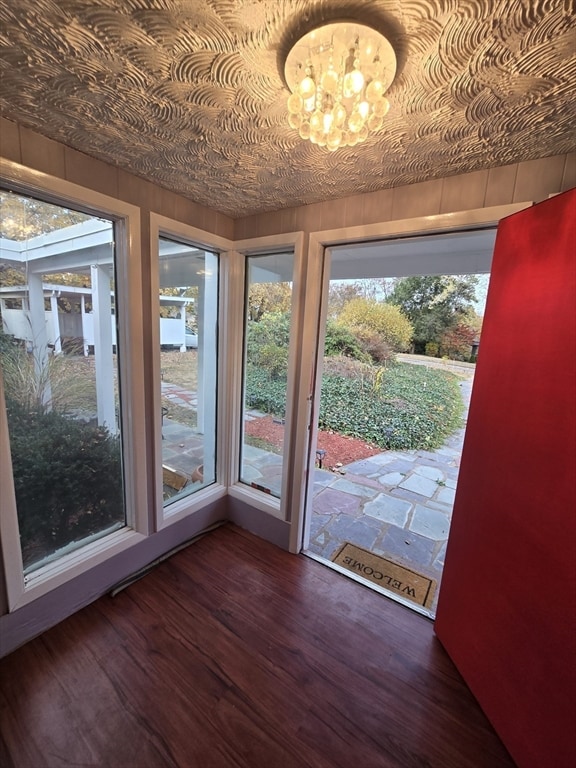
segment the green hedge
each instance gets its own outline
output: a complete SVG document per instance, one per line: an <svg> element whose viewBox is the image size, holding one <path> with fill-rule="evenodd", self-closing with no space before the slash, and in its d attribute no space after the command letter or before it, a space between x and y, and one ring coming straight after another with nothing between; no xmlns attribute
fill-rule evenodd
<svg viewBox="0 0 576 768"><path fill-rule="evenodd" d="M450 434L460 427L463 408L457 377L450 373L420 366L399 363L386 368L375 368L373 377L351 377L328 374L323 376L319 418L319 428L355 437L385 449L433 449L439 447ZM264 370L249 367L247 371L246 396L248 406L282 417L285 413L286 381L272 381Z"/></svg>
<svg viewBox="0 0 576 768"><path fill-rule="evenodd" d="M44 558L67 544L81 540L92 534L124 521L124 502L119 438L112 436L106 429L66 417L57 412L30 411L11 401L7 405L11 453L24 566Z"/></svg>

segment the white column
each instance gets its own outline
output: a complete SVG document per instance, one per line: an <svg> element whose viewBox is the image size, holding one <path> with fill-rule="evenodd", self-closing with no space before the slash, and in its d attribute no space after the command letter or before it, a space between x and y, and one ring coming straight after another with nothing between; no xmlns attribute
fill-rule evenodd
<svg viewBox="0 0 576 768"><path fill-rule="evenodd" d="M117 430L115 409L114 386L113 344L111 319L112 313L110 289L110 276L108 267L97 266L91 265L91 274L94 334L94 346L95 360L98 424L107 427L111 433L115 434Z"/></svg>
<svg viewBox="0 0 576 768"><path fill-rule="evenodd" d="M215 254L205 253L206 275L199 287L197 311L198 329L198 382L197 403L198 430L204 435L204 478L213 478L215 470L216 411L217 369L217 287L218 263Z"/></svg>
<svg viewBox="0 0 576 768"><path fill-rule="evenodd" d="M57 299L57 295L55 291L53 291L50 296L51 315L53 327L54 347L56 355L62 352L61 338L59 322L59 317Z"/></svg>
<svg viewBox="0 0 576 768"><path fill-rule="evenodd" d="M28 315L30 323L32 348L37 385L40 401L47 409L51 408L52 393L48 369L48 341L44 303L44 295L42 283L42 275L31 273L28 277Z"/></svg>
<svg viewBox="0 0 576 768"><path fill-rule="evenodd" d="M180 352L186 352L186 305L183 303L181 306L180 316L181 314L181 334L182 342L180 348Z"/></svg>
<svg viewBox="0 0 576 768"><path fill-rule="evenodd" d="M85 357L87 357L89 353L89 346L87 342L87 336L85 328L86 306L84 293L81 296L81 326L83 341L83 352Z"/></svg>

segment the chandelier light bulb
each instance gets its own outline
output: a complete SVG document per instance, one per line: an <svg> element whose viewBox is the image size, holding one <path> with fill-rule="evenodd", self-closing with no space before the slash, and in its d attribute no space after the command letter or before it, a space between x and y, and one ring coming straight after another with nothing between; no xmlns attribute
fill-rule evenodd
<svg viewBox="0 0 576 768"><path fill-rule="evenodd" d="M373 103L381 99L383 95L385 90L384 83L380 80L375 79L368 83L366 90L366 98L368 102Z"/></svg>
<svg viewBox="0 0 576 768"><path fill-rule="evenodd" d="M314 81L311 76L306 76L301 82L299 88L299 92L301 97L305 100L310 98L314 96L316 90L316 86Z"/></svg>
<svg viewBox="0 0 576 768"><path fill-rule="evenodd" d="M311 128L309 122L302 122L299 129L299 134L302 139L307 140L311 138Z"/></svg>
<svg viewBox="0 0 576 768"><path fill-rule="evenodd" d="M303 105L303 100L298 93L293 93L289 98L287 104L288 110L290 114L298 114L302 111Z"/></svg>
<svg viewBox="0 0 576 768"><path fill-rule="evenodd" d="M364 76L360 70L354 69L349 76L350 77L351 89L354 94L359 94L362 90L365 80Z"/></svg>
<svg viewBox="0 0 576 768"><path fill-rule="evenodd" d="M336 94L338 87L338 75L333 69L329 69L322 74L321 85L325 92L332 94Z"/></svg>
<svg viewBox="0 0 576 768"><path fill-rule="evenodd" d="M334 107L333 113L334 111L334 121L336 125L340 127L344 124L347 117L346 109L339 103Z"/></svg>
<svg viewBox="0 0 576 768"><path fill-rule="evenodd" d="M296 130L299 128L302 122L302 117L300 113L297 114L292 112L289 116L288 120L290 127Z"/></svg>
<svg viewBox="0 0 576 768"><path fill-rule="evenodd" d="M354 133L358 133L364 125L364 120L360 112L356 109L352 114L349 119L348 124L349 130Z"/></svg>
<svg viewBox="0 0 576 768"><path fill-rule="evenodd" d="M288 53L285 64L285 77L291 93L287 103L289 125L300 134L301 138L334 152L338 147L353 146L382 129L390 105L384 94L394 78L396 70L396 59L392 47L386 38L368 26L351 22L329 24L316 29L299 40Z"/></svg>
<svg viewBox="0 0 576 768"><path fill-rule="evenodd" d="M310 128L314 131L321 129L323 122L323 115L320 110L316 110L310 117Z"/></svg>
<svg viewBox="0 0 576 768"><path fill-rule="evenodd" d="M379 101L375 102L373 106L373 114L379 117L385 117L388 112L390 108L390 103L386 97L382 97Z"/></svg>

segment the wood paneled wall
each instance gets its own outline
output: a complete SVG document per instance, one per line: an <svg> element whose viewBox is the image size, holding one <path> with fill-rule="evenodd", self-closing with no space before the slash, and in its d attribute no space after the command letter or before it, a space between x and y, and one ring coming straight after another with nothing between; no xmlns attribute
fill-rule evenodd
<svg viewBox="0 0 576 768"><path fill-rule="evenodd" d="M28 167L80 185L140 207L144 222L146 212L154 212L229 239L233 238L234 230L233 220L226 216L131 174L111 164L107 164L43 136L13 122L0 117L0 156Z"/></svg>
<svg viewBox="0 0 576 768"><path fill-rule="evenodd" d="M235 239L241 239L301 230L308 232L434 215L527 201L539 202L554 194L576 187L576 153L534 160L385 190L251 216L235 220Z"/></svg>

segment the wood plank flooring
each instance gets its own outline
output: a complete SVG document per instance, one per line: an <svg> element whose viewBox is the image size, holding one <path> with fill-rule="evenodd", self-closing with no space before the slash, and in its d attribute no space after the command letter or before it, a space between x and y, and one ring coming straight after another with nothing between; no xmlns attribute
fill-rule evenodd
<svg viewBox="0 0 576 768"><path fill-rule="evenodd" d="M106 596L0 661L0 764L6 768L296 768L510 768L514 764L436 638L428 620L305 557L291 555L231 525L224 526L169 559L115 597Z"/></svg>

